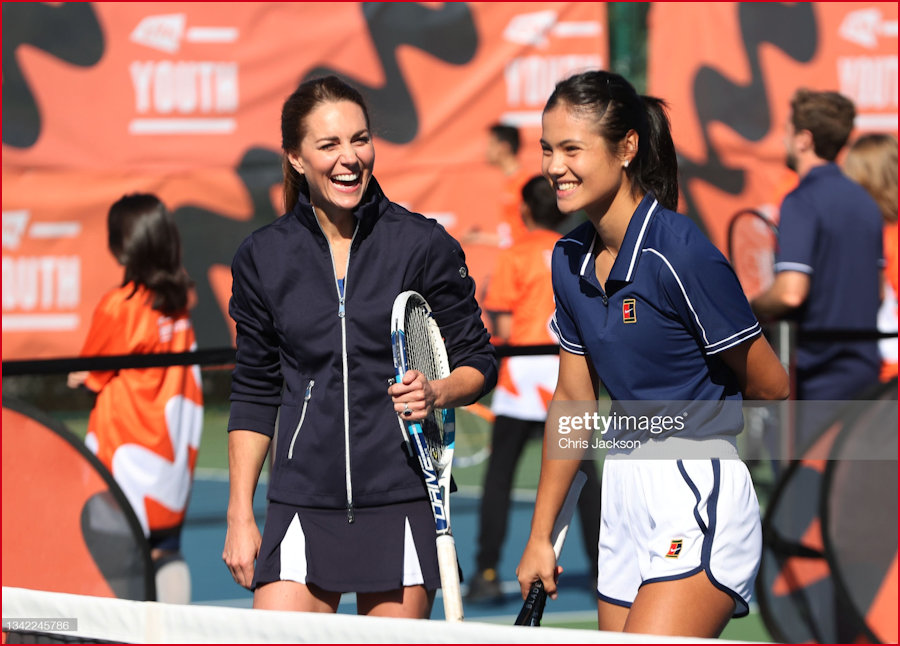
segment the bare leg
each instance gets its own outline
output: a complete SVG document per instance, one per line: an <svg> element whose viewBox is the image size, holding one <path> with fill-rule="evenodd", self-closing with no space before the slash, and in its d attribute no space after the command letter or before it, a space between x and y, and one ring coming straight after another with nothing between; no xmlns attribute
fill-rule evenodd
<svg viewBox="0 0 900 646"><path fill-rule="evenodd" d="M312 584L308 585L292 581L276 581L258 587L254 593L253 608L275 610L287 610L311 612L336 613L342 593L323 590Z"/></svg>
<svg viewBox="0 0 900 646"><path fill-rule="evenodd" d="M435 592L427 590L420 584L386 592L370 593L357 593L357 612L361 615L424 619L430 617Z"/></svg>
<svg viewBox="0 0 900 646"><path fill-rule="evenodd" d="M629 608L613 604L602 600L598 600L598 627L600 631L623 632L629 612Z"/></svg>
<svg viewBox="0 0 900 646"><path fill-rule="evenodd" d="M647 634L713 638L717 638L730 619L735 607L734 599L728 594L713 585L704 571L688 578L647 584L641 587L625 622L624 631Z"/></svg>

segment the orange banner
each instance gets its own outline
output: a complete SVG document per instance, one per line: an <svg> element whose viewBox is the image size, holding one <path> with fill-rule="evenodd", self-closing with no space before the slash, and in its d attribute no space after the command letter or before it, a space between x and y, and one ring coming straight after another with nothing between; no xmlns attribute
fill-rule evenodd
<svg viewBox="0 0 900 646"><path fill-rule="evenodd" d="M866 131L898 132L897 3L710 3L653 3L649 15L648 66L648 92L668 101L681 174L682 210L704 225L713 242L725 252L727 225L732 215L744 208L760 209L777 221L780 200L797 180L785 166L784 135L791 96L798 87L838 91L854 101L858 114L852 139Z"/></svg>
<svg viewBox="0 0 900 646"><path fill-rule="evenodd" d="M139 524L125 497L107 470L78 438L57 421L26 405L4 398L2 413L2 517L3 529L2 552L2 585L68 593L151 601L155 597L150 550Z"/></svg>
<svg viewBox="0 0 900 646"><path fill-rule="evenodd" d="M604 3L4 3L4 59L3 105L3 222L2 357L8 359L72 356L80 350L94 306L102 294L119 283L122 273L106 249L106 215L109 205L126 192L153 191L173 210L183 236L185 266L197 283L199 300L194 315L200 347L232 345L233 334L227 312L232 254L246 234L280 215L280 109L284 100L302 79L334 72L356 85L367 97L376 137L376 176L390 199L440 221L454 236L499 220L502 174L484 161L488 127L499 120L522 127L522 164L539 172L539 112L556 82L575 71L608 66L606 10ZM495 249L467 247L469 266L482 294L493 265Z"/></svg>

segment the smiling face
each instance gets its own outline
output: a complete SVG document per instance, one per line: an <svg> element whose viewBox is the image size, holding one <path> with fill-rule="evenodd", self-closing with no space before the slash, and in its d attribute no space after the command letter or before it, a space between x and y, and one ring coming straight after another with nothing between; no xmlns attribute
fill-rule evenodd
<svg viewBox="0 0 900 646"><path fill-rule="evenodd" d="M592 219L603 215L623 188L625 179L624 162L633 155L616 155L611 152L608 142L599 133L593 118L589 113L576 110L562 102L543 113L541 145L543 150L542 163L542 172L550 181L556 192L557 203L561 212L569 214L583 209Z"/></svg>
<svg viewBox="0 0 900 646"><path fill-rule="evenodd" d="M288 155L291 164L297 172L306 177L309 187L311 203L317 208L330 214L351 212L359 205L372 176L375 154L374 147L363 110L353 101L323 102L306 116L303 124L304 134L299 150Z"/></svg>

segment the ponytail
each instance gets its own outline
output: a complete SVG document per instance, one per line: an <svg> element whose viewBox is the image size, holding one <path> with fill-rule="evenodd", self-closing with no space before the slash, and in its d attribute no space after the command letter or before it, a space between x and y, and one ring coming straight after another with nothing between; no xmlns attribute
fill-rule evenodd
<svg viewBox="0 0 900 646"><path fill-rule="evenodd" d="M647 131L645 135L640 135L639 150L635 164L626 170L634 186L644 192L652 192L662 206L670 210L677 210L679 194L677 171L677 157L673 140L671 135L669 120L665 110L666 104L663 100L648 96L641 96L646 111Z"/></svg>

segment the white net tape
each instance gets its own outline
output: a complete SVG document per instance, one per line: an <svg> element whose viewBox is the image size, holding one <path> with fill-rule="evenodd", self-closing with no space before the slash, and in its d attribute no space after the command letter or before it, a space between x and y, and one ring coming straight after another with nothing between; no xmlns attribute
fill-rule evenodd
<svg viewBox="0 0 900 646"><path fill-rule="evenodd" d="M42 617L50 627L59 618L76 619L77 627L73 630L49 630L41 632L67 638L76 637L122 643L444 643L537 643L542 644L603 643L727 643L720 640L684 639L557 628L533 628L480 623L472 621L453 624L441 621L377 618L343 614L325 614L256 610L194 605L173 605L154 602L141 602L2 587L2 612L4 625L28 618L33 624Z"/></svg>

